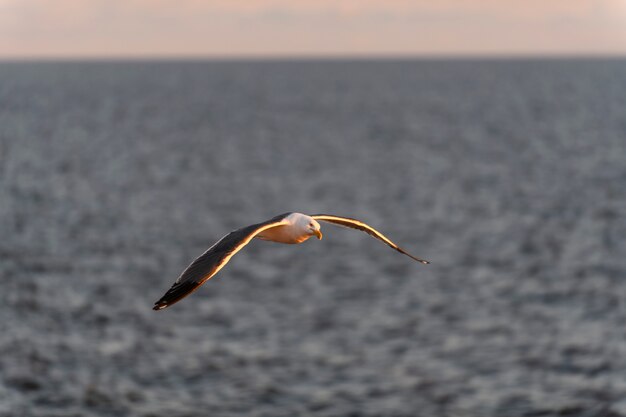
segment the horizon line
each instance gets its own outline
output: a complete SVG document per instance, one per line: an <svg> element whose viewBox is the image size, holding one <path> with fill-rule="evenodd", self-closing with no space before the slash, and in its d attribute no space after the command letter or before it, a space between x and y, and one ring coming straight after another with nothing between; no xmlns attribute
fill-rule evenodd
<svg viewBox="0 0 626 417"><path fill-rule="evenodd" d="M420 61L457 60L461 61L472 60L492 60L496 61L511 60L594 60L603 59L614 60L626 59L626 52L567 52L497 52L481 53L477 52L439 53L345 53L265 54L259 53L223 55L217 54L114 54L106 55L62 55L0 56L0 63L39 62L170 62L180 61L211 62L226 62L303 61Z"/></svg>

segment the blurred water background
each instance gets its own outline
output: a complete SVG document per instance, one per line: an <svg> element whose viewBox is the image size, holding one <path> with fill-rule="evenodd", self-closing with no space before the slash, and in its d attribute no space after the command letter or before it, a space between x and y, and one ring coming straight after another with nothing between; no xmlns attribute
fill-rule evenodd
<svg viewBox="0 0 626 417"><path fill-rule="evenodd" d="M626 417L626 60L435 60L431 61L365 61L0 63L0 416L353 416L528 416ZM150 308L191 260L228 231L288 211L323 212L360 218L383 231L412 253L433 261L428 267L417 264L361 233L324 225L325 240L290 246L256 241L234 258L220 274L183 302L158 313Z"/></svg>

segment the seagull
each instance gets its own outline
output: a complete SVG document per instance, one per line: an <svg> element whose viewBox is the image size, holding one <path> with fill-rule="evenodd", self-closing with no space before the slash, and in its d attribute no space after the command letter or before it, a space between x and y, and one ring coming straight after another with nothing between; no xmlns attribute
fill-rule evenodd
<svg viewBox="0 0 626 417"><path fill-rule="evenodd" d="M319 221L327 222L335 225L360 230L381 241L397 251L423 264L429 264L428 261L415 257L401 248L380 232L363 222L356 219L325 214L307 215L295 212L288 212L263 222L250 225L233 231L223 237L196 259L185 269L167 292L154 305L153 310L161 310L174 304L198 289L201 285L218 273L229 261L232 257L250 242L253 238L286 244L299 244L314 236L321 240L323 235L320 229Z"/></svg>

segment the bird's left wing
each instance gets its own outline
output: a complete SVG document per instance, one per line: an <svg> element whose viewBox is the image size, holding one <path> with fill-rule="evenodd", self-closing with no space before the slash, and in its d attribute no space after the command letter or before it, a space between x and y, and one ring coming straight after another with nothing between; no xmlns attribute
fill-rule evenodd
<svg viewBox="0 0 626 417"><path fill-rule="evenodd" d="M222 238L196 259L186 268L172 286L155 304L153 310L159 310L165 308L179 301L194 291L205 282L211 278L224 267L229 260L234 255L250 242L256 235L267 229L289 223L285 219L287 214L278 216L265 222L260 223L241 228L231 232Z"/></svg>
<svg viewBox="0 0 626 417"><path fill-rule="evenodd" d="M324 214L311 215L315 220L327 222L349 228L360 230L383 242L397 251L423 264L429 264L430 262L416 257L410 254L401 248L380 232L363 222L356 219Z"/></svg>

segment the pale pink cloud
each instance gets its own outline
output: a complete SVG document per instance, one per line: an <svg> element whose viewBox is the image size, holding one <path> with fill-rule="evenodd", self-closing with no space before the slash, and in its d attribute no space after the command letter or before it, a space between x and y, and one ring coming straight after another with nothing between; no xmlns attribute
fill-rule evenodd
<svg viewBox="0 0 626 417"><path fill-rule="evenodd" d="M510 0L308 0L176 0L0 0L0 56L39 56L160 55L331 54L354 53L364 54L477 53L626 53L626 0L527 0L523 2Z"/></svg>

